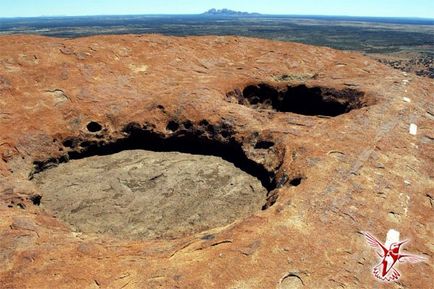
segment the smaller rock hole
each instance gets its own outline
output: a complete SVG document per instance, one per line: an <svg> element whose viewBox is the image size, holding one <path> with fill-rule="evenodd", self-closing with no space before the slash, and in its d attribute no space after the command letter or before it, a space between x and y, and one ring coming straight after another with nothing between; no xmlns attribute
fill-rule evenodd
<svg viewBox="0 0 434 289"><path fill-rule="evenodd" d="M188 121L183 122L183 126L186 130L190 130L191 129L193 125L191 121L188 120Z"/></svg>
<svg viewBox="0 0 434 289"><path fill-rule="evenodd" d="M75 146L74 143L73 139L67 139L63 142L63 146L67 147L72 148Z"/></svg>
<svg viewBox="0 0 434 289"><path fill-rule="evenodd" d="M214 126L209 124L206 128L206 129L209 133L213 135L215 133L215 129Z"/></svg>
<svg viewBox="0 0 434 289"><path fill-rule="evenodd" d="M41 202L42 196L37 194L35 195L33 195L29 197L30 201L35 205L39 206Z"/></svg>
<svg viewBox="0 0 434 289"><path fill-rule="evenodd" d="M274 142L270 141L269 141L261 140L263 141L258 141L255 146L254 148L257 149L268 149L272 147L273 145L274 147Z"/></svg>
<svg viewBox="0 0 434 289"><path fill-rule="evenodd" d="M230 132L226 130L222 130L221 133L221 135L223 138L227 138L232 135L231 134Z"/></svg>
<svg viewBox="0 0 434 289"><path fill-rule="evenodd" d="M97 123L97 122L92 121L87 124L87 129L89 132L93 132L93 133L101 131L102 128L101 124Z"/></svg>
<svg viewBox="0 0 434 289"><path fill-rule="evenodd" d="M288 183L292 186L296 186L300 185L303 179L302 177L298 177L293 179Z"/></svg>
<svg viewBox="0 0 434 289"><path fill-rule="evenodd" d="M179 124L175 121L171 120L173 121L169 121L167 125L166 130L174 132L178 130L179 128Z"/></svg>
<svg viewBox="0 0 434 289"><path fill-rule="evenodd" d="M209 125L209 122L206 120L201 120L199 123L200 126L204 126L205 127Z"/></svg>

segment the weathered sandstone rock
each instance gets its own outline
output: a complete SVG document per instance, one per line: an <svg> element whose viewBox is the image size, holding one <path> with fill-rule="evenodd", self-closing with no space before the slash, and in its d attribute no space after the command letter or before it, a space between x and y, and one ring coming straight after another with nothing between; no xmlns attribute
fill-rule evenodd
<svg viewBox="0 0 434 289"><path fill-rule="evenodd" d="M432 80L392 69L360 54L298 44L234 37L167 37L158 35L89 37L71 40L30 36L1 36L0 42L0 288L258 288L431 288L433 275L434 139L434 84ZM74 232L68 225L43 206L45 191L35 184L36 173L71 159L79 161L94 155L109 155L129 149L182 152L223 157L260 180L268 192L266 210L258 210L227 225L173 239L131 240L125 236ZM383 286L371 275L372 267L380 261L374 250L368 246L361 232L369 231L383 241L390 228L400 231L401 237L411 239L404 249L429 259L424 263L399 265L402 276L399 282ZM408 133L411 122L419 127L415 136Z"/></svg>

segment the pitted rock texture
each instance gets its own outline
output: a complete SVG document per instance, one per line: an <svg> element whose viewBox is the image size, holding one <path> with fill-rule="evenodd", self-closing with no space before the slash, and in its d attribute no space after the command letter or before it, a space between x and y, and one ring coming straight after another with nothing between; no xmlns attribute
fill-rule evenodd
<svg viewBox="0 0 434 289"><path fill-rule="evenodd" d="M69 162L37 174L34 179L39 188L45 193L41 201L41 206L50 210L62 220L70 224L76 231L86 233L100 233L130 239L172 238L179 237L209 229L230 224L238 218L243 218L260 210L265 203L267 191L256 178L243 172L230 163L214 156L201 156L171 152L154 152L139 150L128 150L105 156L95 156Z"/></svg>
<svg viewBox="0 0 434 289"><path fill-rule="evenodd" d="M434 84L432 80L396 70L356 53L298 44L236 37L167 37L159 35L85 37L72 40L31 36L0 36L0 285L5 288L232 288L256 289L293 287L312 288L432 288L433 265L434 117ZM59 162L101 153L104 146L130 136L131 127L158 135L163 141L171 138L176 150L177 141L183 134L198 140L205 148L218 144L233 144L226 147L229 153L246 157L275 177L276 188L268 196L276 201L273 206L227 225L172 240L127 240L100 234L78 233L41 206L33 205L46 194L29 179L36 171ZM302 86L343 92L347 88L363 93L363 104L334 117L293 113L290 108L278 111L265 102L255 105L249 100L245 103L228 97L228 93L263 84L279 89ZM369 232L384 242L387 231L392 228L400 232L402 239L411 239L403 251L428 257L428 262L415 264L400 263L398 268L402 276L399 282L383 285L372 277L372 268L380 262L378 256L367 243L361 232ZM146 134L138 134L138 144L147 144L149 140ZM411 122L419 127L415 136L408 133ZM100 126L88 126L93 121Z"/></svg>

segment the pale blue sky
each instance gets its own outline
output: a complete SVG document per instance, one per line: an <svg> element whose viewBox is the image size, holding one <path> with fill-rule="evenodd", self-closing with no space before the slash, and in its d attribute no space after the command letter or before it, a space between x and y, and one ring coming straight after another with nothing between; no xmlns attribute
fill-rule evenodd
<svg viewBox="0 0 434 289"><path fill-rule="evenodd" d="M194 14L203 12L211 8L227 8L235 10L271 14L330 15L363 16L411 17L434 18L434 0L331 0L327 1L315 0L268 0L264 1L244 0L225 0L219 1L199 0L195 1L179 0L160 1L156 0L104 0L70 0L66 1L58 0L0 0L0 17L16 17L66 15L102 15L141 14Z"/></svg>

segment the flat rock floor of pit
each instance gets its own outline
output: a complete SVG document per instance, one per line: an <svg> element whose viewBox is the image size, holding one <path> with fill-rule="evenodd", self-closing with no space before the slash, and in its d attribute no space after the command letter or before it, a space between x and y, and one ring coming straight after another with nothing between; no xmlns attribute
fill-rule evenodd
<svg viewBox="0 0 434 289"><path fill-rule="evenodd" d="M130 150L104 156L95 156L71 161L35 175L34 180L43 193L41 204L43 208L52 212L76 231L86 233L101 233L131 239L174 238L212 228L229 224L239 218L245 217L261 209L264 204L267 192L258 179L244 172L220 157L188 154L175 152L156 152L141 150Z"/></svg>

